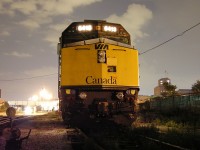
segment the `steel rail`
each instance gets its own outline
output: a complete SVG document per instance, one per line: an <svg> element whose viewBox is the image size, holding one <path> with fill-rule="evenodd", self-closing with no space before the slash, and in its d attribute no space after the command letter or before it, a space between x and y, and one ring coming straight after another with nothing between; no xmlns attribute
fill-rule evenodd
<svg viewBox="0 0 200 150"><path fill-rule="evenodd" d="M14 121L17 121L25 119L31 117L29 116L19 116L17 117L12 118L6 117L0 117L0 127L4 126L11 123L12 120L12 124Z"/></svg>
<svg viewBox="0 0 200 150"><path fill-rule="evenodd" d="M172 144L166 142L160 141L160 140L149 137L141 135L138 135L141 137L152 141L155 142L168 146L174 148L182 150L189 150L191 149L183 148L183 147Z"/></svg>

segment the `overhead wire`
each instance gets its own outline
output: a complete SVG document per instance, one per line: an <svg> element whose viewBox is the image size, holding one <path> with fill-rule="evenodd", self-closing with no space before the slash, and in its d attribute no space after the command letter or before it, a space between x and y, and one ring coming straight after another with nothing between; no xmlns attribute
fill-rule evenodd
<svg viewBox="0 0 200 150"><path fill-rule="evenodd" d="M35 76L23 78L9 79L0 79L0 81L12 81L25 80L37 78L45 77L54 75L58 75L58 73L53 73L51 74L42 75L38 76Z"/></svg>
<svg viewBox="0 0 200 150"><path fill-rule="evenodd" d="M10 81L14 81L27 80L37 78L45 77L54 75L58 75L58 73L51 73L53 74L49 74L43 75L35 76L23 78L9 79L0 79L0 83L2 81L8 82ZM74 22L70 19L67 19L67 20L69 23ZM84 36L83 34L82 36Z"/></svg>
<svg viewBox="0 0 200 150"><path fill-rule="evenodd" d="M200 25L200 22L198 22L198 23L192 26L184 31L169 39L165 41L160 44L158 44L158 45L153 47L149 49L144 51L144 52L138 54L141 55L142 55L155 49L173 40L178 37L182 36L187 32L196 27Z"/></svg>

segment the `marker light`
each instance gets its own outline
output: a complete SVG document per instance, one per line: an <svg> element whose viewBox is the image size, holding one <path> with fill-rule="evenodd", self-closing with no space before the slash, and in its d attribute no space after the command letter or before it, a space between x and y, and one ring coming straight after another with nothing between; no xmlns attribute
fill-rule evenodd
<svg viewBox="0 0 200 150"><path fill-rule="evenodd" d="M127 90L126 93L129 95L134 95L136 91L133 89L129 89L131 90Z"/></svg>
<svg viewBox="0 0 200 150"><path fill-rule="evenodd" d="M74 94L75 94L75 90L73 89L66 89L65 92L67 95Z"/></svg>
<svg viewBox="0 0 200 150"><path fill-rule="evenodd" d="M104 26L104 31L113 32L117 32L117 28L113 26Z"/></svg>
<svg viewBox="0 0 200 150"><path fill-rule="evenodd" d="M65 91L67 95L71 94L71 90L70 89L66 89L66 91Z"/></svg>
<svg viewBox="0 0 200 150"><path fill-rule="evenodd" d="M92 25L80 25L77 27L78 31L91 31L92 29Z"/></svg>

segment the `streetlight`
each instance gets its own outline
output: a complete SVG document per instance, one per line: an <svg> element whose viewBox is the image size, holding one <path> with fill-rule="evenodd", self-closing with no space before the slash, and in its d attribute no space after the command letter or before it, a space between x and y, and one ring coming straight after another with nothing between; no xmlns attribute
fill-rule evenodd
<svg viewBox="0 0 200 150"><path fill-rule="evenodd" d="M52 95L49 93L48 92L44 87L40 92L39 94L40 94L41 99L45 99L48 100L52 99Z"/></svg>

